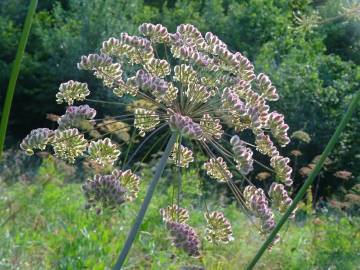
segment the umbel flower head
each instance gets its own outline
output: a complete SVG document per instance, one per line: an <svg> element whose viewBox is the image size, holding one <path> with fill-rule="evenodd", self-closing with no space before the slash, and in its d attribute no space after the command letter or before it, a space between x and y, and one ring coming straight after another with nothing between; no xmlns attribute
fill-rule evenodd
<svg viewBox="0 0 360 270"><path fill-rule="evenodd" d="M160 209L160 213L162 217L164 222L170 222L187 223L187 222L189 219L189 214L187 210L187 209L176 206L178 205L173 204L165 208Z"/></svg>
<svg viewBox="0 0 360 270"><path fill-rule="evenodd" d="M199 238L197 234L193 228L186 224L170 221L166 223L166 226L170 233L172 237L172 239L174 246L180 249L183 249L188 255L196 257L200 255L200 243Z"/></svg>
<svg viewBox="0 0 360 270"><path fill-rule="evenodd" d="M205 213L205 218L207 222L207 227L205 232L206 236L206 239L210 242L217 242L227 243L233 240L234 239L232 229L232 227L228 219L226 219L223 213L219 211L215 211L213 212L209 212Z"/></svg>
<svg viewBox="0 0 360 270"><path fill-rule="evenodd" d="M130 114L115 115L101 119L95 119L96 111L87 105L73 106L74 102L101 102L101 100L86 99L91 94L86 83L71 81L61 84L55 100L59 103L65 103L70 106L59 120L59 128L54 131L47 129L38 129L31 132L21 143L21 148L31 155L36 149L43 150L52 145L56 155L72 163L82 157L92 160L104 167L118 166L121 160L127 159L128 151L123 151L111 135L132 128L142 137L146 137L139 147L158 135L158 141L163 141L169 133L176 135L177 139L170 156L170 160L173 165L184 168L192 166L199 151L208 158L201 166L209 177L229 187L242 207L253 213L260 221L260 233L267 234L276 225L265 190L255 187L251 181L255 163L261 164L276 176L273 178L282 183L288 188L292 186L290 159L282 155L280 149L290 142L287 132L289 128L282 114L271 110L269 103L280 99L276 89L267 75L262 73L256 74L254 66L243 53L231 51L224 42L213 33L208 32L203 35L195 26L188 24L180 24L174 33L170 33L164 25L145 23L139 26L139 36L122 33L117 37L112 37L102 43L100 52L81 57L77 65L79 69L89 71L103 83L104 88L112 92L116 100L109 103L115 105L119 99L119 106L125 105ZM120 204L135 198L138 190L138 179L133 173L118 171L111 175L99 176L85 185L84 191L91 204L99 201L103 204ZM175 210L183 222L186 216L177 201L177 206L172 206L161 211L175 240L175 245L184 249L191 255L198 254L198 243L194 234L188 226L172 218ZM208 236L213 241L229 242L231 238L231 226L221 214L216 212L206 217L209 222L215 220L217 225L209 225ZM105 132L95 139L87 135L98 129ZM278 188L271 191L274 200L286 200L277 193ZM80 121L88 121L92 127L82 131ZM243 191L236 183L245 181L249 184ZM253 160L258 153L267 164ZM104 196L104 192L99 190L105 190L111 195L109 201ZM126 142L135 142L136 139L127 138ZM131 165L123 161L123 167ZM274 206L278 208L279 202L275 201ZM158 149L156 144L150 149ZM122 159L122 153L126 153L126 157ZM95 124L99 120L103 124Z"/></svg>

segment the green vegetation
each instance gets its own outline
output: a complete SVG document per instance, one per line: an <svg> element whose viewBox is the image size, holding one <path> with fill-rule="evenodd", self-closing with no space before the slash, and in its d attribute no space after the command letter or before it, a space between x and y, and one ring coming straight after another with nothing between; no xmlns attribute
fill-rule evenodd
<svg viewBox="0 0 360 270"><path fill-rule="evenodd" d="M105 269L114 263L144 195L144 189L149 180L146 176L151 174L148 168L143 171L145 179L142 185L142 194L131 207L124 205L115 213L105 213L97 215L84 209L85 202L81 190L81 185L77 183L65 183L66 173L59 171L55 162L51 159L45 159L39 169L31 184L20 182L9 185L2 183L1 188L2 199L0 206L1 219L0 240L0 269ZM258 235L252 223L241 213L239 208L233 204L223 209L220 205L210 205L211 210L222 209L233 222L235 240L227 245L211 245L203 241L203 259L189 258L186 254L169 245L170 241L159 213L159 208L169 203L169 198L164 194L172 192L164 184L166 179L162 179L154 200L150 207L130 255L125 269L178 269L193 266L205 266L205 269L241 269L245 267L263 241ZM360 237L358 230L360 219L356 217L350 218L342 214L327 214L324 207L321 213L304 217L288 223L282 233L282 242L264 255L257 269L354 269L359 265ZM184 204L191 209L190 224L197 226L203 225L202 198L197 193L192 182L197 181L194 177L194 172L189 171L184 177L184 186L194 189L184 200Z"/></svg>

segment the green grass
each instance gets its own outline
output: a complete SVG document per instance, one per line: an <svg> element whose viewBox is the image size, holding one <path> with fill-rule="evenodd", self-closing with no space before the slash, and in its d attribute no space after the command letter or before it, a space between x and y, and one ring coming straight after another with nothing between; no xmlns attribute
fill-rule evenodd
<svg viewBox="0 0 360 270"><path fill-rule="evenodd" d="M100 215L84 210L84 200L79 183L64 183L64 175L57 171L51 161L46 161L41 167L33 184L29 185L18 182L12 185L0 184L0 221L2 225L0 231L0 269L110 269L116 259L140 205L148 179L149 171L145 171L142 187L143 192L134 204L124 205L115 213L104 213ZM214 246L203 241L202 246L203 254L202 259L189 258L187 255L171 246L168 236L159 214L159 208L167 205L171 200L164 194L168 191L163 185L156 193L124 269L180 269L191 266L205 266L205 269L243 269L253 256L263 241L258 235L252 224L244 216L234 204L222 209L232 222L235 240L231 244ZM257 269L358 269L360 248L359 218L338 217L327 215L321 215L286 224L282 234L282 242L264 255L257 266ZM202 234L204 221L202 210L197 206L192 206L190 223ZM184 198L184 204L200 205L195 190L192 195ZM191 172L184 175L184 186L192 186L193 176ZM211 209L219 209L222 207L212 204Z"/></svg>

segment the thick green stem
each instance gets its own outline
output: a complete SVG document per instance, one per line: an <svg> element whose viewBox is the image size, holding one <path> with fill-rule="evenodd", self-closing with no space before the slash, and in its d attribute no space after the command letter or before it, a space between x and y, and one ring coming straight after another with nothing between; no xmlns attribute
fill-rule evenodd
<svg viewBox="0 0 360 270"><path fill-rule="evenodd" d="M0 158L1 158L4 146L8 121L10 113L13 98L15 90L16 82L19 74L21 62L25 49L30 31L33 19L36 9L38 1L36 0L32 0L29 6L21 37L11 72L8 86L3 109L0 125Z"/></svg>
<svg viewBox="0 0 360 270"><path fill-rule="evenodd" d="M135 238L139 230L146 212L152 198L156 186L162 174L172 150L177 136L174 132L168 142L164 152L157 166L155 174L148 188L147 193L133 225L126 241L117 261L112 270L117 270L121 269L128 254Z"/></svg>
<svg viewBox="0 0 360 270"><path fill-rule="evenodd" d="M314 180L320 171L326 158L327 158L337 142L341 133L350 119L352 114L356 108L358 102L360 98L360 90L355 95L347 111L343 117L341 121L336 130L332 136L314 169L309 176L295 197L293 201L274 229L270 234L259 250L246 269L249 270L253 268L261 257L267 248L273 241L277 234L280 230L289 217L305 194L307 190Z"/></svg>

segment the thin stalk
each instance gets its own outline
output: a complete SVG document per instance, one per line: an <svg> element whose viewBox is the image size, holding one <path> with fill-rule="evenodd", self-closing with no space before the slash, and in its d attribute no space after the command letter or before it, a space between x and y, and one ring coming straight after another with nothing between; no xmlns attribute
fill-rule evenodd
<svg viewBox="0 0 360 270"><path fill-rule="evenodd" d="M20 41L17 51L15 59L11 72L8 86L3 109L0 125L0 158L1 158L4 146L9 117L13 98L15 90L16 82L19 74L21 63L24 53L30 31L33 19L36 9L38 1L36 0L32 0L30 3Z"/></svg>
<svg viewBox="0 0 360 270"><path fill-rule="evenodd" d="M155 174L148 188L145 198L136 218L135 222L132 227L127 239L117 261L112 270L120 270L123 265L126 258L128 254L142 223L144 217L153 195L155 188L162 174L174 145L177 136L174 132L170 138L168 142L165 150L157 166Z"/></svg>
<svg viewBox="0 0 360 270"><path fill-rule="evenodd" d="M346 125L350 119L352 114L356 108L357 104L360 99L360 91L358 91L353 98L347 111L343 117L340 123L332 136L314 169L309 176L295 197L292 203L282 217L276 226L258 251L255 256L249 264L246 269L249 270L253 269L253 268L261 257L267 248L273 241L275 237L289 217L295 209L298 204L305 194L310 185L311 185L323 166L324 162L334 147Z"/></svg>

